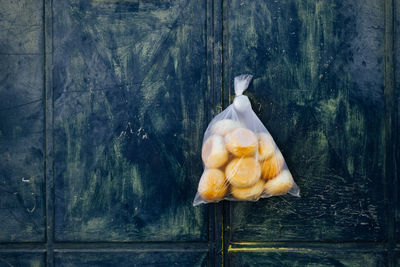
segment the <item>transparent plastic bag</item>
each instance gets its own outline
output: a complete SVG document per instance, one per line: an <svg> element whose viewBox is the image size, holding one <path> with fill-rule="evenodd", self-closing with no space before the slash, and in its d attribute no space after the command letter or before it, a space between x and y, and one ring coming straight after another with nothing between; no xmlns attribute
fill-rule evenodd
<svg viewBox="0 0 400 267"><path fill-rule="evenodd" d="M193 203L194 206L205 203L216 202L223 200L237 200L256 201L260 198L282 195L288 193L295 196L300 196L299 188L294 181L282 154L268 131L253 111L248 97L242 94L247 88L253 75L244 74L234 78L234 86L236 96L232 104L214 118L208 126L204 135L202 149L202 156L204 171L199 181L198 190Z"/></svg>

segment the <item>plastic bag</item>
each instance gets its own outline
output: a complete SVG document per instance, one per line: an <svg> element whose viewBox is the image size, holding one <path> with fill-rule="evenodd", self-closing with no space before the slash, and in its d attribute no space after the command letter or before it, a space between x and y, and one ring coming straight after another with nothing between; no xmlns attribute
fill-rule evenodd
<svg viewBox="0 0 400 267"><path fill-rule="evenodd" d="M286 164L283 156L270 134L254 112L247 96L242 95L247 88L253 76L245 74L235 77L234 84L236 97L231 105L213 119L208 126L204 135L202 149L202 156L204 171L199 181L198 190L193 203L194 206L204 203L217 202L224 200L239 200L256 201L260 198L281 195L288 193L295 196L299 196L299 190Z"/></svg>

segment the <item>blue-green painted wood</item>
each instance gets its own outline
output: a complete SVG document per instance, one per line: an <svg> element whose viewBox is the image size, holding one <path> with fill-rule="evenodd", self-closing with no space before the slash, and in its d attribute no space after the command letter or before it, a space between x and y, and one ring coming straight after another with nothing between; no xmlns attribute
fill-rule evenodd
<svg viewBox="0 0 400 267"><path fill-rule="evenodd" d="M123 2L107 1L53 1L54 88L55 146L55 240L97 241L160 240L208 240L206 207L192 208L192 202L202 167L199 155L203 132L206 126L205 112L206 72L205 23L206 15L205 1L177 1L173 2L157 1L127 1Z"/></svg>
<svg viewBox="0 0 400 267"><path fill-rule="evenodd" d="M12 1L0 0L0 25L2 29L0 32L0 55L7 55L42 54L43 36L43 1L30 1L26 0ZM20 77L19 81L23 81L22 77Z"/></svg>
<svg viewBox="0 0 400 267"><path fill-rule="evenodd" d="M394 261L394 266L400 266L400 252L398 249L396 252L395 250Z"/></svg>
<svg viewBox="0 0 400 267"><path fill-rule="evenodd" d="M291 251L261 252L233 253L231 257L232 258L230 266L246 267L255 266L264 266L279 267L283 266L298 267L329 267L333 266L352 267L379 267L388 266L386 254L384 252L376 251L368 253L362 252L338 251L327 251L323 250L319 251L313 251L302 250L298 251Z"/></svg>
<svg viewBox="0 0 400 267"><path fill-rule="evenodd" d="M227 54L225 81L231 81L234 75L247 72L253 73L255 78L247 93L251 100L254 109L276 140L301 190L301 198L286 197L266 199L255 203L231 203L231 240L281 241L285 240L328 241L381 240L386 239L386 225L383 182L384 150L383 142L384 126L383 64L384 20L384 3L378 0L360 1L288 1L255 1L251 2L229 1L227 5L229 11L225 23L228 32L225 39Z"/></svg>
<svg viewBox="0 0 400 267"><path fill-rule="evenodd" d="M396 170L393 174L396 175L395 180L397 184L395 188L397 197L396 227L397 237L397 241L400 241L400 193L398 189L400 182L399 172L400 156L400 139L399 135L400 131L400 0L395 0L394 17L394 50L395 84L395 96L397 97L396 106L396 117L395 121L397 122L395 134L396 141L395 154L395 162Z"/></svg>
<svg viewBox="0 0 400 267"><path fill-rule="evenodd" d="M0 252L0 267L22 266L25 267L39 267L46 266L45 264L45 260L46 256L45 253L20 252L19 252Z"/></svg>
<svg viewBox="0 0 400 267"><path fill-rule="evenodd" d="M76 253L66 252L55 252L55 265L63 267L84 266L97 266L101 267L106 266L158 266L181 266L194 267L207 266L207 252L199 252L187 251L175 252L171 251L155 252L139 251L137 252L128 251L124 252L80 252Z"/></svg>
<svg viewBox="0 0 400 267"><path fill-rule="evenodd" d="M0 266L43 266L46 259L51 267L54 247L56 266L160 265L200 266L218 264L224 251L224 266L387 266L399 266L398 253L391 254L394 229L391 214L397 218L394 226L399 233L399 203L384 203L385 196L392 200L399 197L398 191L382 181L400 181L384 175L385 140L399 144L396 128L392 138L384 127L388 124L384 93L384 58L384 40L390 40L384 28L384 1L373 0L327 1L225 1L223 10L220 1L59 0L43 1L0 1L0 35L0 243L0 262ZM190 207L202 169L199 155L202 135L209 119L232 99L232 77L241 72L252 72L256 77L248 92L254 109L275 137L302 191L302 199L288 197L263 200L257 203L222 203L211 209ZM399 0L395 0L396 14L394 42L396 83L393 95L397 98L394 128L399 125ZM240 243L239 247L249 251L228 251L229 244L234 241L264 241L268 243ZM256 252L260 247L284 240L286 251L274 248ZM45 236L45 191L47 195L47 240ZM25 252L32 249L48 250L47 254ZM47 242L31 244L13 244L20 241ZM45 154L47 183L44 187L44 166ZM222 220L226 235L219 237ZM53 227L53 205L55 209L55 233ZM225 207L226 217L222 218L221 207ZM374 247L373 240L385 240ZM310 244L317 245L311 250L304 248ZM397 150L394 167L400 157ZM224 34L223 51L220 33ZM330 242L338 243L334 251ZM56 189L53 203L53 184ZM391 210L397 204L397 213ZM221 250L223 240L227 246Z"/></svg>
<svg viewBox="0 0 400 267"><path fill-rule="evenodd" d="M42 24L42 1L26 1L0 1L0 139L0 241L7 242L43 241L45 232L44 215L44 138L43 85Z"/></svg>

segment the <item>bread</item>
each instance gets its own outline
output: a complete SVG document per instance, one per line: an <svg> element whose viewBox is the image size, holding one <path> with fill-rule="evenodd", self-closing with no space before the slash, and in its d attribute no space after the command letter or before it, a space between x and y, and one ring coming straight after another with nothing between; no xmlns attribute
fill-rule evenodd
<svg viewBox="0 0 400 267"><path fill-rule="evenodd" d="M261 162L260 161L261 167L261 177L266 180L271 179L277 175L283 167L284 159L279 149L276 149L272 156L265 160Z"/></svg>
<svg viewBox="0 0 400 267"><path fill-rule="evenodd" d="M261 172L261 168L259 163L256 159L252 157L246 158L235 158L226 166L225 173L226 179L234 186L243 188L244 187L249 187L255 184L259 180Z"/></svg>
<svg viewBox="0 0 400 267"><path fill-rule="evenodd" d="M258 140L256 135L251 131L245 128L238 128L226 134L225 138L225 142L227 150L237 157L242 157L253 156L257 150L258 144Z"/></svg>
<svg viewBox="0 0 400 267"><path fill-rule="evenodd" d="M224 174L221 170L217 169L209 169L205 170L200 180L198 187L198 192L201 197L205 200L210 201L216 201L222 199L225 195L227 191L228 185Z"/></svg>
<svg viewBox="0 0 400 267"><path fill-rule="evenodd" d="M237 128L241 127L241 124L237 121L236 121L229 119L225 119L219 121L214 124L212 129L212 133L217 135L224 136L229 132Z"/></svg>
<svg viewBox="0 0 400 267"><path fill-rule="evenodd" d="M279 175L265 183L264 188L265 193L269 196L273 196L285 194L291 189L294 184L294 180L289 170L283 170Z"/></svg>
<svg viewBox="0 0 400 267"><path fill-rule="evenodd" d="M218 168L222 166L227 162L228 158L228 152L225 147L224 140L221 136L215 135L211 135L206 141L203 146L202 151L202 159L204 163L207 168Z"/></svg>
<svg viewBox="0 0 400 267"><path fill-rule="evenodd" d="M231 192L233 196L237 199L242 200L257 200L260 196L264 190L264 186L265 182L261 179L253 185L254 186L242 188L233 186L231 188Z"/></svg>
<svg viewBox="0 0 400 267"><path fill-rule="evenodd" d="M258 136L258 159L261 161L265 160L272 156L275 150L276 146L274 141L270 134L266 133L259 133Z"/></svg>

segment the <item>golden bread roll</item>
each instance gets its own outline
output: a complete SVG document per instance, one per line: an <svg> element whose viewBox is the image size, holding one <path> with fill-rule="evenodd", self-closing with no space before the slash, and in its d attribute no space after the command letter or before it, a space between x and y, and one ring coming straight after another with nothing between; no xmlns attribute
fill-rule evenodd
<svg viewBox="0 0 400 267"><path fill-rule="evenodd" d="M257 136L251 131L245 128L238 128L226 134L225 138L226 148L234 155L238 157L243 157L250 156L254 155L257 150L258 144Z"/></svg>
<svg viewBox="0 0 400 267"><path fill-rule="evenodd" d="M216 201L222 199L225 195L227 191L228 184L222 171L218 169L209 169L205 170L200 180L198 187L198 192L201 197L206 200L211 201Z"/></svg>
<svg viewBox="0 0 400 267"><path fill-rule="evenodd" d="M261 173L261 168L259 163L253 156L248 158L236 158L231 161L227 166L225 170L225 174L228 181L234 186L243 188L244 187L249 187L255 184L259 180Z"/></svg>
<svg viewBox="0 0 400 267"><path fill-rule="evenodd" d="M284 161L284 159L279 149L276 149L272 156L265 160L260 163L261 165L261 177L266 180L271 179L277 175L280 171L283 165Z"/></svg>
<svg viewBox="0 0 400 267"><path fill-rule="evenodd" d="M272 156L275 150L275 144L272 137L267 133L262 133L258 134L258 159L261 161L265 160Z"/></svg>
<svg viewBox="0 0 400 267"><path fill-rule="evenodd" d="M218 168L222 166L227 162L228 158L228 152L225 147L224 140L221 136L215 135L211 135L206 141L203 146L202 151L202 159L204 163L207 168Z"/></svg>
<svg viewBox="0 0 400 267"><path fill-rule="evenodd" d="M264 181L260 179L256 184L250 187L247 187L243 188L232 186L231 188L231 192L234 197L240 200L257 200L260 196L264 190L264 186L265 182Z"/></svg>
<svg viewBox="0 0 400 267"><path fill-rule="evenodd" d="M264 192L270 196L272 196L281 195L286 193L291 189L294 184L294 180L289 170L283 170L279 175L272 179L267 181L264 186Z"/></svg>
<svg viewBox="0 0 400 267"><path fill-rule="evenodd" d="M236 121L229 119L223 119L225 120L221 120L215 123L212 130L212 133L217 135L224 136L229 132L237 128L241 127L241 124L237 121Z"/></svg>

